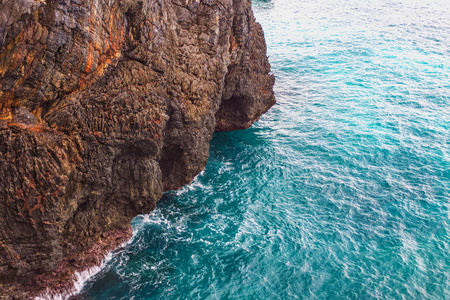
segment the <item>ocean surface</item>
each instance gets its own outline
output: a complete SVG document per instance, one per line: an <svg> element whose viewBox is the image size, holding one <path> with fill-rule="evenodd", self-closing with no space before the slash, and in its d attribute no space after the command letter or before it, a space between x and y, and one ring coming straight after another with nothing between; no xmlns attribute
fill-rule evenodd
<svg viewBox="0 0 450 300"><path fill-rule="evenodd" d="M131 243L115 252L100 272L88 281L81 293L83 299L418 299L450 299L450 1L426 0L254 0L253 7L256 18L264 27L272 70L275 75L277 104L248 130L214 134L208 165L192 184L178 191L167 193L153 212L133 219L135 235Z"/></svg>

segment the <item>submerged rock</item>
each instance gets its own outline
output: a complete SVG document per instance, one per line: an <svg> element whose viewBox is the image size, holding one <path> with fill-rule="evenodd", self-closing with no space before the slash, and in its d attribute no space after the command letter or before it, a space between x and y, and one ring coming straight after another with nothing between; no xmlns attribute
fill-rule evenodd
<svg viewBox="0 0 450 300"><path fill-rule="evenodd" d="M48 289L54 292L68 292L73 273L98 263L104 254L131 236L130 221L136 214L152 211L164 191L176 189L190 182L204 167L208 158L209 144L214 130L230 130L247 128L274 104L273 85L262 29L253 17L250 0L1 0L0 5L0 294L10 297L26 298Z"/></svg>

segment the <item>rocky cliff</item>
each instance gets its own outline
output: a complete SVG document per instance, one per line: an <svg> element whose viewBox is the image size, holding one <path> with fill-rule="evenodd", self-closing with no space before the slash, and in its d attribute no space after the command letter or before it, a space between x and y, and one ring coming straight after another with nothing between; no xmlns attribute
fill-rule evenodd
<svg viewBox="0 0 450 300"><path fill-rule="evenodd" d="M27 298L45 289L62 292L70 288L73 272L97 264L104 254L131 236L130 220L136 215L152 210L164 191L176 189L190 182L204 167L208 157L209 144L214 130L230 130L247 128L274 104L273 85L274 81L266 55L265 41L261 27L254 19L251 9L251 0L0 0L0 295L13 298Z"/></svg>

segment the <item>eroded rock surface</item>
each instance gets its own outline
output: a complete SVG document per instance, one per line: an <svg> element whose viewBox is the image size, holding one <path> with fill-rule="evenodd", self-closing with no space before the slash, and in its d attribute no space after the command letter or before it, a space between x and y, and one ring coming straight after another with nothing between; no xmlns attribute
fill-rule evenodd
<svg viewBox="0 0 450 300"><path fill-rule="evenodd" d="M0 294L18 298L29 297L47 288L63 292L70 288L72 272L97 264L104 253L130 237L130 221L135 215L153 210L163 191L179 188L192 180L204 167L208 158L209 144L214 130L230 130L247 128L274 104L273 85L274 81L266 55L265 41L261 27L255 22L249 0L0 0Z"/></svg>

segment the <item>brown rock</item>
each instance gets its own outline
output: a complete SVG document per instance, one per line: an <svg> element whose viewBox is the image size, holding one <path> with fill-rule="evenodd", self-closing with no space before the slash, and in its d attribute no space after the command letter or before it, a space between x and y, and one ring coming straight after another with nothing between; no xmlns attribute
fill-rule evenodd
<svg viewBox="0 0 450 300"><path fill-rule="evenodd" d="M70 289L72 273L98 263L104 254L130 237L130 221L136 214L151 212L164 191L178 188L190 182L205 166L213 131L247 128L274 104L273 85L274 79L270 72L262 29L254 20L250 0L114 0L108 1L86 0L0 0L0 294L8 298L27 298L46 289L62 292Z"/></svg>

